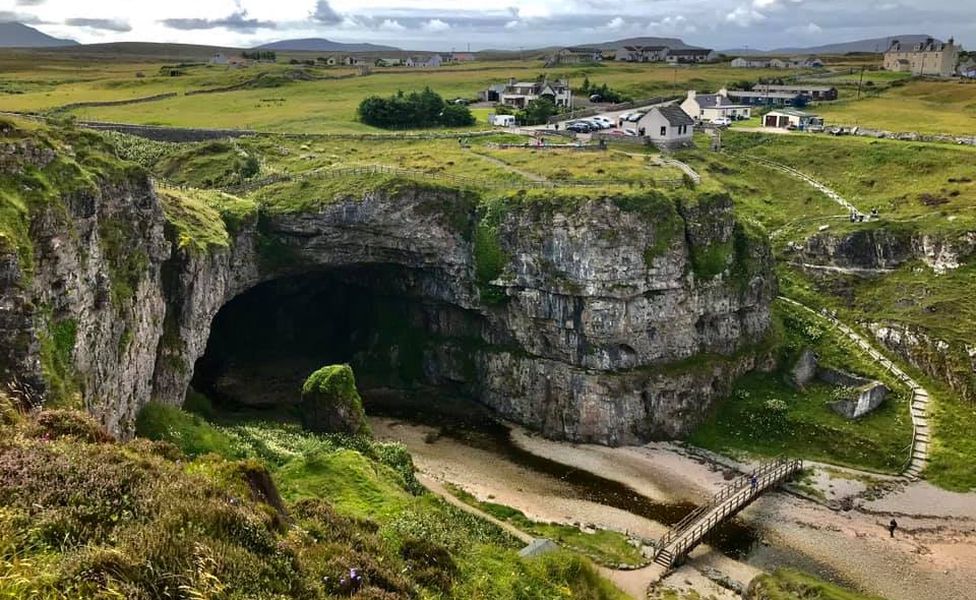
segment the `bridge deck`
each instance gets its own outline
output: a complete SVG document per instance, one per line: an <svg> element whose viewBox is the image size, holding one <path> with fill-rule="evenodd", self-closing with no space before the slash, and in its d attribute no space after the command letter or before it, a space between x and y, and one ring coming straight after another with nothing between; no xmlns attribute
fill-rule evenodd
<svg viewBox="0 0 976 600"><path fill-rule="evenodd" d="M722 522L739 512L759 496L804 468L802 461L797 459L783 459L763 464L754 471L731 482L708 502L687 516L660 539L657 546L656 563L669 569L699 543L711 531Z"/></svg>

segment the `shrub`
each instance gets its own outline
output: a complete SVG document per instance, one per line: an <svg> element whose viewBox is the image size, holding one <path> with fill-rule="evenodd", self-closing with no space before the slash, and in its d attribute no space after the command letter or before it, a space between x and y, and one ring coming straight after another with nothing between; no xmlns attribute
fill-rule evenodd
<svg viewBox="0 0 976 600"><path fill-rule="evenodd" d="M105 443L113 440L106 430L89 415L78 411L62 410L42 411L36 418L32 432L34 437L42 437L46 439L71 438L93 443Z"/></svg>
<svg viewBox="0 0 976 600"><path fill-rule="evenodd" d="M450 590L458 570L456 563L448 550L443 547L425 540L410 538L403 542L400 553L410 569L412 577L422 585L446 592Z"/></svg>

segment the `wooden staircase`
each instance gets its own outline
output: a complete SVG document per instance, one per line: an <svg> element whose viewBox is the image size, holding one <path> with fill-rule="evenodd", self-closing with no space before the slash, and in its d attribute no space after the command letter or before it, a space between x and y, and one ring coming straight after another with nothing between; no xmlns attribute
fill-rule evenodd
<svg viewBox="0 0 976 600"><path fill-rule="evenodd" d="M755 470L729 483L707 503L698 508L673 527L658 541L654 562L669 571L686 555L710 532L723 522L736 514L765 492L791 477L804 467L801 459L780 459L763 464Z"/></svg>

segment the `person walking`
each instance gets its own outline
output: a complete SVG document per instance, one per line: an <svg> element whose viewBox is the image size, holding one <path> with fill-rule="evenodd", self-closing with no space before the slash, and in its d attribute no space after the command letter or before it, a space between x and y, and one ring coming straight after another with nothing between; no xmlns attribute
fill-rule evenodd
<svg viewBox="0 0 976 600"><path fill-rule="evenodd" d="M755 492L758 488L758 480L755 474L750 475L750 483L752 491Z"/></svg>
<svg viewBox="0 0 976 600"><path fill-rule="evenodd" d="M892 537L893 539L895 531L898 527L897 521L893 518L889 521L888 528L891 539Z"/></svg>

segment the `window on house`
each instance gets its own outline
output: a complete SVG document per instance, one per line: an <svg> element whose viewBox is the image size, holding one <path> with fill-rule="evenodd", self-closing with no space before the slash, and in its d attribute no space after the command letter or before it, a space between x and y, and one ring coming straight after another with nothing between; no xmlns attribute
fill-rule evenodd
<svg viewBox="0 0 976 600"><path fill-rule="evenodd" d="M666 136L667 134L667 128L666 126L662 126L660 129L660 135L662 136Z"/></svg>

